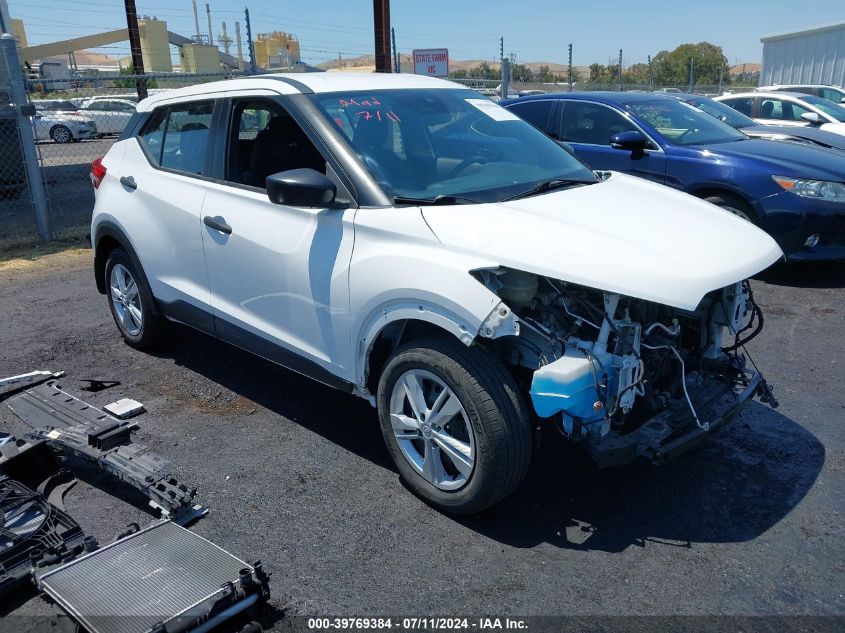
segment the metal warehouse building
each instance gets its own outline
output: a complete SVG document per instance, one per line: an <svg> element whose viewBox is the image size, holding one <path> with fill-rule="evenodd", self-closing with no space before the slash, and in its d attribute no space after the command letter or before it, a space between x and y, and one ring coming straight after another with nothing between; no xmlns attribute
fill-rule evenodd
<svg viewBox="0 0 845 633"><path fill-rule="evenodd" d="M803 83L845 85L845 22L838 23L787 33L768 36L761 38L763 45L763 67L760 79L760 85Z"/></svg>

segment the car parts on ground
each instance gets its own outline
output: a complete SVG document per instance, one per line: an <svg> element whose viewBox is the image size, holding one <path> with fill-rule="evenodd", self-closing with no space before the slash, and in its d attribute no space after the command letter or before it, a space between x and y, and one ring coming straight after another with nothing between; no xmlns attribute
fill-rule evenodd
<svg viewBox="0 0 845 633"><path fill-rule="evenodd" d="M39 588L92 633L135 633L181 631L207 631L269 597L268 577L259 562L249 565L198 535L170 521L163 521L124 537L93 552L39 575L37 580Z"/></svg>
<svg viewBox="0 0 845 633"><path fill-rule="evenodd" d="M63 391L51 372L40 371L0 380L0 396L26 389L9 400L8 407L32 429L22 438L0 433L0 595L8 594L30 581L90 633L161 633L189 631L204 633L242 614L269 597L268 577L259 562L250 565L181 526L202 516L208 511L194 502L195 491L174 478L170 461L130 439L137 422L117 419ZM83 458L143 493L164 519L142 530L137 525L101 549L93 536L86 536L77 522L63 509L63 496L77 480L58 455ZM111 408L118 413L136 415L144 410L140 402L124 399Z"/></svg>

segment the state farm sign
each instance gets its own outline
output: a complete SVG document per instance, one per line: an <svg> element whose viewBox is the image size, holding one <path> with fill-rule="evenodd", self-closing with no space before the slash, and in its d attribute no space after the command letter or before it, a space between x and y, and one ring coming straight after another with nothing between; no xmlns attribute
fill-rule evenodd
<svg viewBox="0 0 845 633"><path fill-rule="evenodd" d="M415 74L419 74L434 77L448 77L448 49L417 49L413 50L414 70Z"/></svg>

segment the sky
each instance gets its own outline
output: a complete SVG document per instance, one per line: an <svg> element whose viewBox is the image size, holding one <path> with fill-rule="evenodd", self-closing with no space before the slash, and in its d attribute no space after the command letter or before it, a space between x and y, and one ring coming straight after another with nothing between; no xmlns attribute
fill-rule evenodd
<svg viewBox="0 0 845 633"><path fill-rule="evenodd" d="M709 0L703 3L680 0L577 0L392 0L391 19L400 53L409 53L414 48L448 48L452 59L497 59L499 54L499 37L504 37L505 54L515 53L517 62L544 61L566 64L568 43L573 43L575 65L616 61L621 47L624 66L646 61L648 55L688 42L708 41L721 46L730 63L760 62L762 51L760 36L845 21L845 0ZM253 34L275 30L294 33L300 41L303 60L313 64L342 56L351 57L373 53L372 0L248 0ZM29 43L39 44L126 26L122 0L7 0L11 17L24 19ZM136 0L138 13L166 20L170 30L189 36L195 31L191 0ZM221 32L221 22L226 21L231 36L238 19L245 39L243 3L210 1L215 39ZM128 43L96 50L119 57L129 55ZM198 2L201 31L207 32L205 2Z"/></svg>

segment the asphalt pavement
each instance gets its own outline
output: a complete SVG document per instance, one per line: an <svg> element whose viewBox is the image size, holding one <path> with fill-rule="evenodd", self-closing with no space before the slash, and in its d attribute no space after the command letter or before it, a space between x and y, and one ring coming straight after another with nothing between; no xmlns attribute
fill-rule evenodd
<svg viewBox="0 0 845 633"><path fill-rule="evenodd" d="M0 376L42 369L67 371L62 387L97 406L128 396L146 404L136 438L174 461L177 477L198 487L197 499L211 511L191 529L246 560L261 559L273 575L270 620L282 628L302 615L645 616L841 616L825 625L841 627L845 610L843 571L843 446L845 359L845 265L775 267L752 284L766 318L764 332L750 344L753 358L774 386L781 406L776 411L754 401L730 427L694 453L659 468L646 465L598 471L583 454L547 432L524 484L503 504L472 518L453 518L427 507L402 485L383 446L374 409L365 402L320 385L188 329L175 325L171 343L154 353L137 352L122 343L92 277L90 252L53 255L25 265L0 265ZM68 509L88 531L105 543L132 521L147 525L152 519L140 500L105 478L90 473L67 497ZM24 595L0 608L8 630L54 630L53 608L40 598ZM0 406L0 429L25 430L5 406ZM119 381L119 385L101 392L85 392L89 379Z"/></svg>

